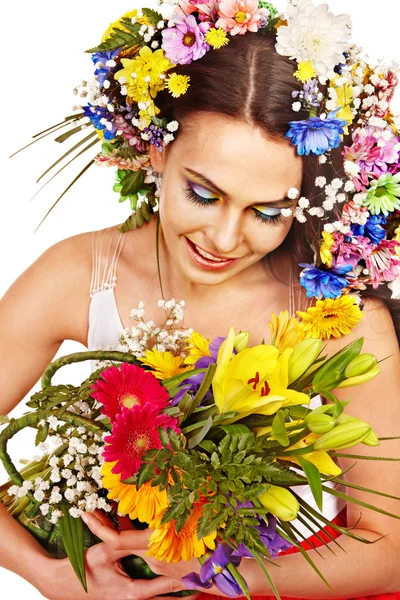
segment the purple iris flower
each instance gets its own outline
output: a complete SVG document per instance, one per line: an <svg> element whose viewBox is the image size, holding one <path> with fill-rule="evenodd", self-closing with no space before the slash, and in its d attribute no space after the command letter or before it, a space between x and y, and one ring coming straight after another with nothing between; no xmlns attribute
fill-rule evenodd
<svg viewBox="0 0 400 600"><path fill-rule="evenodd" d="M225 544L219 544L213 554L202 564L199 574L193 572L183 577L182 581L188 589L209 589L214 583L221 592L230 597L237 597L243 595L244 592L226 567L231 563L236 567L241 563L242 556L235 554L229 546Z"/></svg>
<svg viewBox="0 0 400 600"><path fill-rule="evenodd" d="M121 48L120 48L109 51L103 52L96 52L92 54L91 58L96 68L94 73L101 86L107 77L111 67L108 67L106 64L109 60L113 60L120 52ZM96 65L101 62L101 67L100 65Z"/></svg>
<svg viewBox="0 0 400 600"><path fill-rule="evenodd" d="M302 263L298 266L305 267L300 276L300 284L305 288L307 297L310 298L314 297L318 299L325 298L336 298L340 296L343 288L347 287L349 283L344 275L352 270L352 265L346 264L338 266L334 269L323 271L309 264Z"/></svg>
<svg viewBox="0 0 400 600"><path fill-rule="evenodd" d="M380 241L386 237L386 231L384 227L386 224L386 218L382 215L371 215L365 224L366 225L360 225L356 224L352 225L352 231L355 236L361 236L369 238L374 244L379 244Z"/></svg>
<svg viewBox="0 0 400 600"><path fill-rule="evenodd" d="M176 394L171 403L172 406L176 406L187 392L193 395L195 395L203 381L205 373L200 373L187 377L179 386L179 390ZM215 338L210 342L209 349L211 356L204 356L198 359L194 367L196 369L207 369L210 364L216 364L219 349L223 342L227 338L219 336ZM209 390L204 398L205 400L211 397L211 393Z"/></svg>
<svg viewBox="0 0 400 600"><path fill-rule="evenodd" d="M292 142L297 148L298 155L308 155L311 153L315 155L320 155L340 145L341 139L340 135L344 133L344 128L348 123L344 120L335 118L341 107L329 113L324 119L317 117L311 117L307 120L295 121L290 122L290 129L285 136L293 141Z"/></svg>

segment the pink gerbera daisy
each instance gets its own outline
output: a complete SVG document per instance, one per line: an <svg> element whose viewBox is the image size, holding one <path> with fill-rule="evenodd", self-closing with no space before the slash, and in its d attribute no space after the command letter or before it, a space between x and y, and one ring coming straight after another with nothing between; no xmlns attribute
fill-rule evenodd
<svg viewBox="0 0 400 600"><path fill-rule="evenodd" d="M121 412L123 408L130 409L135 406L142 406L146 403L156 406L158 412L168 405L169 397L165 387L163 387L152 373L146 372L143 368L128 363L124 363L119 367L113 366L103 371L99 380L92 386L92 396L102 404L101 413L106 415L110 418L111 422L115 422L117 415Z"/></svg>
<svg viewBox="0 0 400 600"><path fill-rule="evenodd" d="M111 435L105 437L104 441L108 444L103 451L103 456L107 462L117 461L111 472L121 474L121 480L126 479L136 474L141 464L143 455L151 448L162 448L159 433L159 426L164 429L171 428L180 433L176 419L164 414L159 414L159 407L151 403L147 403L143 405L135 405L129 410L124 408L121 413L117 414L113 426Z"/></svg>
<svg viewBox="0 0 400 600"><path fill-rule="evenodd" d="M215 24L216 27L224 30L232 35L240 34L243 35L248 31L257 32L262 15L258 8L258 0L222 0L219 5L219 15L220 17Z"/></svg>

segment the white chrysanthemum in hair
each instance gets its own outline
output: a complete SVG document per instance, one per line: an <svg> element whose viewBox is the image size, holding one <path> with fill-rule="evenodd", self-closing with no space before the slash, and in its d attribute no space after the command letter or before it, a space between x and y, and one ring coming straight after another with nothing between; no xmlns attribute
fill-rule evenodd
<svg viewBox="0 0 400 600"><path fill-rule="evenodd" d="M279 54L287 56L300 62L311 61L319 77L328 77L336 65L345 62L344 52L348 50L350 46L351 23L350 16L345 14L335 15L330 12L327 3L314 6L311 0L297 0L287 8L288 26L282 26L278 28L276 49Z"/></svg>

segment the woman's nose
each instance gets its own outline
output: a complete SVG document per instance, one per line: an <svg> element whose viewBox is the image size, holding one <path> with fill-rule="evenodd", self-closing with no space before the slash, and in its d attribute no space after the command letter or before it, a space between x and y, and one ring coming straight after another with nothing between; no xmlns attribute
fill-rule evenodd
<svg viewBox="0 0 400 600"><path fill-rule="evenodd" d="M236 250L242 243L244 238L243 231L243 215L237 212L232 211L228 215L225 211L221 216L221 218L214 222L213 227L212 237L210 236L214 243L216 253L226 256L228 256Z"/></svg>

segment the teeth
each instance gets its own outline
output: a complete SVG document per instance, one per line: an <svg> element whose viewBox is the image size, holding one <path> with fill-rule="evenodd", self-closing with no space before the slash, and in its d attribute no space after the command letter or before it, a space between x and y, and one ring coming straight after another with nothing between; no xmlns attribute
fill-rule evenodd
<svg viewBox="0 0 400 600"><path fill-rule="evenodd" d="M227 260L225 259L220 259L213 256L203 250L196 245L195 246L195 247L198 253L205 258L212 261L217 262L224 262Z"/></svg>

